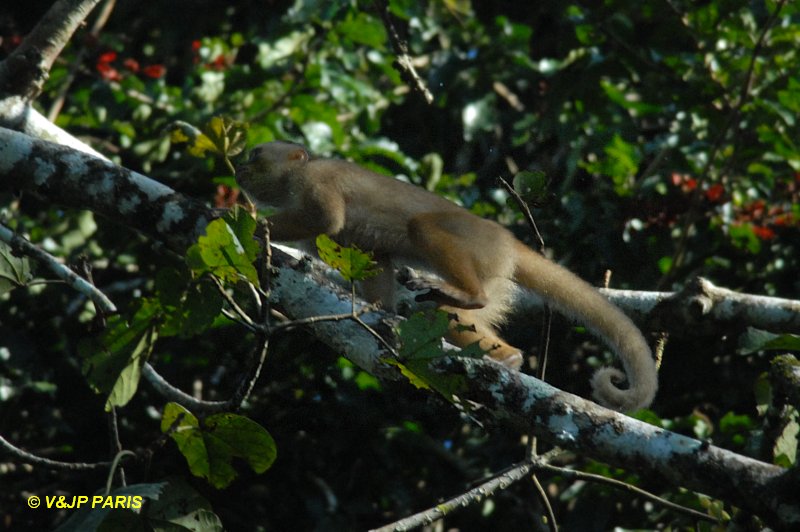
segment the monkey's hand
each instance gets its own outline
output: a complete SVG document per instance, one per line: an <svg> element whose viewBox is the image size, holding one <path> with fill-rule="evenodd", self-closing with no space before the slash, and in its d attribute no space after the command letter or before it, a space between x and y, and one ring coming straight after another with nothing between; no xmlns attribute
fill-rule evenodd
<svg viewBox="0 0 800 532"><path fill-rule="evenodd" d="M467 309L479 309L485 306L484 302L472 300L465 292L445 282L433 277L421 275L409 267L404 267L398 270L397 277L398 281L405 286L408 290L416 292L423 291L427 292L415 296L415 301L420 302L430 301L440 305L445 305L458 308Z"/></svg>

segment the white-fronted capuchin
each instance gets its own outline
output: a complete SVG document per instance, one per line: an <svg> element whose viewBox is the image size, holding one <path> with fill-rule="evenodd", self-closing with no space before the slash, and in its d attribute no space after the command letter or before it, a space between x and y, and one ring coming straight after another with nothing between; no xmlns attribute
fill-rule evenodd
<svg viewBox="0 0 800 532"><path fill-rule="evenodd" d="M278 141L254 147L248 160L237 168L236 178L241 187L258 202L278 209L270 218L272 239L279 241L303 241L325 233L344 246L353 245L372 253L384 272L364 282L364 297L392 309L394 305L394 265L411 264L436 274L442 281L415 281L413 289L430 288L423 298L436 301L440 308L457 317L457 323L472 327L452 327L447 339L462 347L477 341L494 359L516 370L522 363L522 352L500 339L495 329L509 309L514 282L534 291L557 310L577 320L609 344L622 361L625 372L609 367L599 369L591 379L595 398L603 405L625 412L650 405L657 390L657 372L651 352L642 334L627 316L586 282L525 246L500 224L482 218L422 188L376 173L346 161L311 157L303 145ZM617 386L627 379L627 389Z"/></svg>

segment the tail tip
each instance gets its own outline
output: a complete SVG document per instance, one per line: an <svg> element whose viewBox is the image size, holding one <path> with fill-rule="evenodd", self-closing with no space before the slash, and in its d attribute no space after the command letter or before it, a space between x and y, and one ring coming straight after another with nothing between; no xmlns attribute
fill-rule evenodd
<svg viewBox="0 0 800 532"><path fill-rule="evenodd" d="M624 372L615 368L605 367L596 371L591 380L593 391L593 396L602 406L621 412L628 412L646 408L652 403L656 391L655 387L633 382L629 388L621 388L617 385L628 380Z"/></svg>

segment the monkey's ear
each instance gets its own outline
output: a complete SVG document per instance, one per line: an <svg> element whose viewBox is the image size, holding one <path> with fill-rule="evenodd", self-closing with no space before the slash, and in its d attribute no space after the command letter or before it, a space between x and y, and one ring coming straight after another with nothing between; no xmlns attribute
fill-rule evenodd
<svg viewBox="0 0 800 532"><path fill-rule="evenodd" d="M298 147L297 149L290 151L287 157L287 160L292 161L299 161L303 163L307 162L309 158L308 152L302 147Z"/></svg>

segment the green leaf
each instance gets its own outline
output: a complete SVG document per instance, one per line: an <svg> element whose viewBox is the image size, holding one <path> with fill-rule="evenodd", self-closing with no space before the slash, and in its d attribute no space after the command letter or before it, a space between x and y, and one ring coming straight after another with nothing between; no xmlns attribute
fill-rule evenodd
<svg viewBox="0 0 800 532"><path fill-rule="evenodd" d="M737 415L732 412L728 412L721 418L719 423L720 429L723 434L735 434L752 429L754 422L748 415Z"/></svg>
<svg viewBox="0 0 800 532"><path fill-rule="evenodd" d="M601 80L600 83L602 88L610 100L624 108L631 111L639 116L648 114L659 113L663 110L661 106L644 103L639 100L638 94L632 91L626 92L616 87L610 82L606 80Z"/></svg>
<svg viewBox="0 0 800 532"><path fill-rule="evenodd" d="M187 262L191 270L198 275L210 273L228 282L237 282L242 276L254 284L258 285L258 276L249 255L252 251L249 241L245 246L239 239L231 226L223 219L217 219L208 224L205 235L198 238L198 243L191 246L187 252Z"/></svg>
<svg viewBox="0 0 800 532"><path fill-rule="evenodd" d="M769 378L769 374L765 372L758 377L754 385L754 393L756 401L756 409L759 416L765 416L773 405L773 390L771 382Z"/></svg>
<svg viewBox="0 0 800 532"><path fill-rule="evenodd" d="M223 299L216 287L209 281L189 284L182 293L179 301L174 305L164 305L164 321L159 333L164 337L173 336L189 337L203 333L211 326L220 314L223 304Z"/></svg>
<svg viewBox="0 0 800 532"><path fill-rule="evenodd" d="M187 143L194 144L202 134L202 132L198 128L184 121L176 121L168 126L167 131L170 141L174 143Z"/></svg>
<svg viewBox="0 0 800 532"><path fill-rule="evenodd" d="M513 179L513 188L524 201L530 203L536 203L542 200L547 191L547 181L546 174L541 171L521 171L516 174Z"/></svg>
<svg viewBox="0 0 800 532"><path fill-rule="evenodd" d="M192 125L182 121L177 121L172 124L169 129L170 140L174 143L188 143L188 150L191 155L202 158L206 156L209 152L214 155L230 158L240 154L246 148L247 132L247 124L233 120L227 117L215 116L203 127L202 131Z"/></svg>
<svg viewBox="0 0 800 532"><path fill-rule="evenodd" d="M184 481L178 478L171 478L163 482L147 484L135 484L113 490L106 496L99 492L95 494L104 496L104 501L118 501L120 497L125 497L124 501L131 501L133 497L141 497L137 502L144 503L132 511L127 509L113 508L109 505L92 507L92 504L85 504L71 515L56 531L63 532L134 530L184 531L221 532L224 528L219 517L215 515L209 502Z"/></svg>
<svg viewBox="0 0 800 532"><path fill-rule="evenodd" d="M100 503L96 505L92 504L93 496L89 495L89 502L80 506L68 519L57 528L57 532L75 532L109 530L152 530L146 527L146 519L143 515ZM164 482L144 484L135 484L118 488L106 495L102 492L97 492L93 495L103 497L103 502L120 500L117 497L124 497L125 504L133 507L137 510L144 507L148 512L161 497L168 484ZM136 501L132 497L137 497Z"/></svg>
<svg viewBox="0 0 800 532"><path fill-rule="evenodd" d="M30 280L31 276L30 264L27 257L18 257L14 255L10 246L4 242L0 242L0 296L16 287L23 286Z"/></svg>
<svg viewBox="0 0 800 532"><path fill-rule="evenodd" d="M613 178L617 192L621 195L626 195L630 192L627 187L629 178L636 174L641 159L641 155L634 144L626 142L619 134L615 134L612 140L604 149L608 157L606 167L606 172Z"/></svg>
<svg viewBox="0 0 800 532"><path fill-rule="evenodd" d="M157 273L155 288L157 301L160 306L163 319L159 332L160 337L178 336L189 337L205 332L214 322L220 314L223 303L223 299L216 286L206 278L194 282L188 274L173 268L164 268Z"/></svg>
<svg viewBox="0 0 800 532"><path fill-rule="evenodd" d="M149 523L159 525L155 530L169 530L170 526L177 526L187 530L215 532L222 532L224 528L220 519L214 512L210 503L187 483L179 478L170 478L157 501L151 501L147 508L147 518Z"/></svg>
<svg viewBox="0 0 800 532"><path fill-rule="evenodd" d="M761 242L755 233L751 224L747 223L740 224L732 224L728 227L731 241L733 245L741 249L745 249L752 254L758 254L761 250Z"/></svg>
<svg viewBox="0 0 800 532"><path fill-rule="evenodd" d="M420 388L434 388L448 400L466 385L463 377L442 374L431 370L429 365L432 360L455 354L444 350L441 341L451 327L449 315L443 311L437 310L432 312L423 312L415 314L400 324L397 332L400 343L400 354L402 362L395 364L412 384ZM458 356L480 358L486 354L476 343L458 351Z"/></svg>
<svg viewBox="0 0 800 532"><path fill-rule="evenodd" d="M797 463L798 437L800 434L800 425L798 422L798 411L792 408L791 414L788 417L788 422L784 425L783 429L775 442L773 449L774 463L777 465L788 468L793 466Z"/></svg>
<svg viewBox="0 0 800 532"><path fill-rule="evenodd" d="M751 327L748 327L745 333L739 338L739 354L747 355L764 350L800 351L800 336L793 334L776 334Z"/></svg>
<svg viewBox="0 0 800 532"><path fill-rule="evenodd" d="M157 304L149 300L142 300L140 308L129 322L116 315L110 318L106 329L100 338L81 344L80 351L84 358L83 373L95 393L107 395L105 410L110 411L112 407L124 406L135 395L141 376L141 368L149 357L158 336L156 324L159 308Z"/></svg>
<svg viewBox="0 0 800 532"><path fill-rule="evenodd" d="M403 376L414 386L419 389L429 390L431 387L424 378L418 375L410 369L407 365L392 359L387 359L384 363L397 367Z"/></svg>
<svg viewBox="0 0 800 532"><path fill-rule="evenodd" d="M374 376L370 374L363 371L359 371L355 378L355 382L358 388L363 391L368 389L379 390L381 389L380 381Z"/></svg>
<svg viewBox="0 0 800 532"><path fill-rule="evenodd" d="M256 220L247 210L236 204L233 208L227 211L223 218L232 230L242 246L247 257L251 262L255 261L259 251L259 247L254 237L255 231L257 224Z"/></svg>
<svg viewBox="0 0 800 532"><path fill-rule="evenodd" d="M380 271L375 262L371 258L371 256L355 247L343 247L339 245L326 235L322 234L317 237L316 242L317 247L320 258L327 264L340 272L346 281L362 280L377 275Z"/></svg>
<svg viewBox="0 0 800 532"><path fill-rule="evenodd" d="M218 488L227 487L237 476L232 464L234 458L240 458L246 461L254 472L263 473L272 465L277 455L276 445L269 433L258 424L246 417L229 413L215 414L205 419L202 423L186 409L175 403L168 403L163 414L161 426L162 432L166 433L176 424L170 435L186 459L191 472L196 476L207 479L209 483Z"/></svg>
<svg viewBox="0 0 800 532"><path fill-rule="evenodd" d="M441 344L441 340L448 333L450 320L448 314L443 311L420 312L413 315L398 325L398 337L400 341L400 355L402 360L415 360L440 358L446 355Z"/></svg>
<svg viewBox="0 0 800 532"><path fill-rule="evenodd" d="M236 121L227 117L215 116L204 126L204 134L210 141L214 145L216 153L229 158L234 157L242 152L246 148L247 132L247 127L244 123Z"/></svg>
<svg viewBox="0 0 800 532"><path fill-rule="evenodd" d="M337 32L343 37L355 43L363 44L371 48L379 50L383 50L387 39L386 31L382 23L378 20L362 12L358 12L355 16L349 14L346 20L340 22L334 26Z"/></svg>

